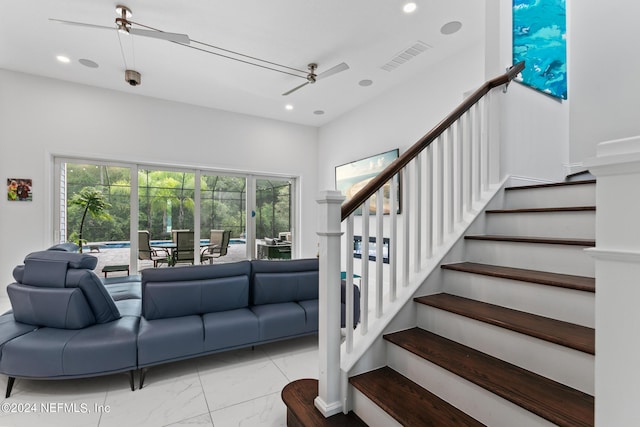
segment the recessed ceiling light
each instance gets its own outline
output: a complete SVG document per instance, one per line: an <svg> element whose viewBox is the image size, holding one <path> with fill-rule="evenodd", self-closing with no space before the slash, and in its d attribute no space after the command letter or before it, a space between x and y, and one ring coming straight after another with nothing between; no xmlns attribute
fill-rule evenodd
<svg viewBox="0 0 640 427"><path fill-rule="evenodd" d="M90 68L98 68L99 66L97 63L91 60L82 58L84 59L79 59L78 62L83 65Z"/></svg>
<svg viewBox="0 0 640 427"><path fill-rule="evenodd" d="M417 4L414 2L407 2L403 7L403 12L409 14L415 12L415 11L417 8Z"/></svg>
<svg viewBox="0 0 640 427"><path fill-rule="evenodd" d="M293 105L289 104L288 103L285 107L286 110L290 111L294 109Z"/></svg>
<svg viewBox="0 0 640 427"><path fill-rule="evenodd" d="M321 110L316 110L312 113L316 115L321 115L325 114L325 111Z"/></svg>
<svg viewBox="0 0 640 427"><path fill-rule="evenodd" d="M369 79L364 79L357 83L361 86L365 87L369 86L373 84L373 81Z"/></svg>
<svg viewBox="0 0 640 427"><path fill-rule="evenodd" d="M442 34L447 35L453 34L457 32L461 29L462 25L462 23L458 21L452 21L443 25L440 30Z"/></svg>
<svg viewBox="0 0 640 427"><path fill-rule="evenodd" d="M59 55L55 58L60 62L65 63L69 63L70 61L71 60L67 57L62 55Z"/></svg>

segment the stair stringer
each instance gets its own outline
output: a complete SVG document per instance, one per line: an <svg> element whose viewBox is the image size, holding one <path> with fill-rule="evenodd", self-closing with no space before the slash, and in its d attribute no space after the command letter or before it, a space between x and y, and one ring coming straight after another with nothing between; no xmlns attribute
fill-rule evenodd
<svg viewBox="0 0 640 427"><path fill-rule="evenodd" d="M345 344L341 346L341 367L343 382L343 407L345 411L351 410L353 404L348 397L353 391L347 392L349 377L379 368L387 364L387 347L382 335L417 326L417 309L413 301L413 297L432 294L443 291L442 270L439 266L444 263L458 262L464 259L465 235L471 233L484 233L486 229L486 221L485 210L501 207L504 201L504 189L510 179L506 177L501 183L482 193L480 200L474 203L472 210L464 214L464 219L446 239L440 247L434 250L433 256L425 264L424 268L418 273L411 275L409 286L398 285L397 299L392 302L385 301L385 311L382 317L370 323L367 335L362 336L357 328L354 332L353 351L347 354ZM370 314L371 320L376 317Z"/></svg>

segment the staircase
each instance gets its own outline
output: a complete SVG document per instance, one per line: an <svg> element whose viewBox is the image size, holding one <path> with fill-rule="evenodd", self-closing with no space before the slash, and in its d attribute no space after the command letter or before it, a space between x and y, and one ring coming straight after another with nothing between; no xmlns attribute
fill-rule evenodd
<svg viewBox="0 0 640 427"><path fill-rule="evenodd" d="M442 265L442 293L415 297L416 327L384 335L387 366L349 378L355 424L343 420L329 425L410 426L592 426L594 422L594 308L595 294L594 263L583 250L595 245L595 181L574 181L558 184L505 188L502 209L485 211L485 234L464 236L464 260ZM294 414L289 406L290 419L305 418Z"/></svg>

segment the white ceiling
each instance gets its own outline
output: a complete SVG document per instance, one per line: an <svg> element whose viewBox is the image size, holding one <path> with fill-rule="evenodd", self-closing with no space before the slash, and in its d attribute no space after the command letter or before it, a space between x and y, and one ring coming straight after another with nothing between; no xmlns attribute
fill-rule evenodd
<svg viewBox="0 0 640 427"><path fill-rule="evenodd" d="M117 1L90 0L0 0L0 68L49 77L104 88L308 125L320 126L417 74L445 58L482 40L484 20L484 0L415 0L419 7L411 16L402 12L403 0L189 0L121 0L133 13L131 20L168 32L185 33L192 39L302 70L311 62L318 62L318 74L344 61L350 69L307 86L286 97L281 94L306 81L302 78L280 73L216 56L162 40L145 37L120 35L115 29L115 8ZM418 41L428 44L431 48L390 72L380 69L384 64ZM127 66L142 73L142 85L130 87L124 80L125 60ZM55 23L50 18L114 27L114 31ZM451 35L443 35L439 29L451 20L463 23L461 30ZM79 59L88 59L100 65L97 69L79 64ZM67 55L71 60L69 64L58 63L56 55ZM358 85L362 79L370 79L374 83L367 87ZM295 107L291 112L284 109L287 102ZM323 109L323 116L313 113Z"/></svg>

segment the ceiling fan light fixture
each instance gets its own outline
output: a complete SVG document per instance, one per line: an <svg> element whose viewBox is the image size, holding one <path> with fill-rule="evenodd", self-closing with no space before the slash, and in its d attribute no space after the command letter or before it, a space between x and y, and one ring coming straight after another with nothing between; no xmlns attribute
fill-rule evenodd
<svg viewBox="0 0 640 427"><path fill-rule="evenodd" d="M414 2L408 2L403 5L403 12L407 14L410 14L416 11L417 7L417 4Z"/></svg>
<svg viewBox="0 0 640 427"><path fill-rule="evenodd" d="M288 111L292 111L294 108L295 107L291 104L287 104L286 106L285 104L285 109Z"/></svg>
<svg viewBox="0 0 640 427"><path fill-rule="evenodd" d="M60 62L64 63L68 63L70 62L70 58L66 56L63 55L59 55L55 58Z"/></svg>

